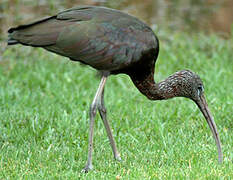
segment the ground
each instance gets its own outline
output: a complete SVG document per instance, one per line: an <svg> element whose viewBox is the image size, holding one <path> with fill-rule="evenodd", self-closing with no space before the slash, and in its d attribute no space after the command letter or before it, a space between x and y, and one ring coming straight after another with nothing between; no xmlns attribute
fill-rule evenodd
<svg viewBox="0 0 233 180"><path fill-rule="evenodd" d="M18 45L7 48L1 57L0 68L0 179L133 179L181 179L185 177L189 179L233 179L233 154L232 150L233 140L232 130L233 126L232 116L233 108L233 81L232 60L233 38L225 40L213 35L157 32L160 40L160 52L155 70L155 78L157 82L164 79L169 75L181 69L189 69L200 75L204 82L206 98L218 128L223 147L224 163L218 165L217 156L217 149L210 130L204 118L194 103L190 100L183 98L176 98L165 101L150 101L140 93L126 75L111 76L107 81L105 96L105 102L108 112L108 118L111 124L118 148L121 154L122 162L116 162L113 157L106 133L102 122L98 114L96 119L93 162L94 170L87 174L81 173L87 159L88 125L88 111L100 79L92 68L71 61L38 48L25 47Z"/></svg>

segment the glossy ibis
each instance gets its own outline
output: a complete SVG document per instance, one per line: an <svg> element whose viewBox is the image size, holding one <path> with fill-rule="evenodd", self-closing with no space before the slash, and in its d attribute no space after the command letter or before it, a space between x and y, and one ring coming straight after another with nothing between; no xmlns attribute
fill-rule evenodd
<svg viewBox="0 0 233 180"><path fill-rule="evenodd" d="M101 72L102 78L95 96L90 108L90 122L88 152L88 159L84 171L86 172L92 168L93 135L94 121L95 116L98 109L108 135L115 159L119 160L121 159L116 146L111 130L110 126L106 118L106 110L104 104L104 87L108 76L121 73L127 74L131 79L138 90L150 100L164 100L176 97L185 97L194 101L202 112L212 132L216 142L218 150L219 162L222 162L222 155L221 144L214 120L208 108L204 95L204 90L202 81L198 75L188 70L179 71L175 73L159 83L155 83L154 78L154 70L155 64L159 51L159 43L157 38L151 28L136 18L120 11L103 7L89 6L79 6L61 12L56 15L28 24L9 29L9 34L8 45L21 44L36 47L41 47L47 50L61 55L90 66Z"/></svg>

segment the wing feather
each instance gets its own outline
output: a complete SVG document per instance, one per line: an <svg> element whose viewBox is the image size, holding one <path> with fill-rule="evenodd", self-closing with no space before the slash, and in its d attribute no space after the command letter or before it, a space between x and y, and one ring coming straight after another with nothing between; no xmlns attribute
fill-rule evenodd
<svg viewBox="0 0 233 180"><path fill-rule="evenodd" d="M155 39L151 38L153 33L150 28L136 18L112 9L90 6L81 6L64 11L55 16L49 17L33 23L10 29L9 32L10 39L26 45L42 47L52 52L71 58L69 59L80 61L93 67L100 70L114 70L123 68L134 62L138 61L141 57L143 52L153 48Z"/></svg>

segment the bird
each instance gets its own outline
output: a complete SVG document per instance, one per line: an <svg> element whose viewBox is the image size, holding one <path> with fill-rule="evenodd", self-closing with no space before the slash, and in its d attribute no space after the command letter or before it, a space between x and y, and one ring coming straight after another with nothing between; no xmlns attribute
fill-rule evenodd
<svg viewBox="0 0 233 180"><path fill-rule="evenodd" d="M155 65L159 52L159 42L158 38L149 26L137 18L121 11L105 7L84 5L74 7L60 12L55 15L27 24L8 29L8 45L13 45L18 44L35 47L40 47L52 52L89 66L101 73L101 78L100 83L90 107L89 114L89 132L87 161L83 171L87 172L93 169L92 161L93 153L93 137L95 117L98 111L104 124L113 154L115 159L120 161L121 157L116 145L109 122L106 117L106 109L104 103L104 89L107 79L110 75L125 74L129 76L133 83L140 92L150 100L154 101L159 100L165 100L177 97L183 97L191 99L198 107L204 116L212 132L218 151L218 161L221 163L223 159L221 144L218 131L212 115L208 107L204 94L204 85L199 75L187 69L176 72L160 82L156 83L154 79L154 73Z"/></svg>

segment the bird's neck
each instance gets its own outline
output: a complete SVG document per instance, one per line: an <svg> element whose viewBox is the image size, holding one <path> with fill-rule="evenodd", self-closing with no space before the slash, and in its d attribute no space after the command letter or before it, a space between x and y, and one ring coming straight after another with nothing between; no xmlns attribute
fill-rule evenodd
<svg viewBox="0 0 233 180"><path fill-rule="evenodd" d="M176 85L174 85L178 82L174 81L173 76L170 76L166 79L158 83L155 83L153 73L152 73L147 76L139 80L131 77L132 80L135 85L140 92L145 95L148 99L153 100L163 100L172 98L176 96L178 96L176 92L177 92Z"/></svg>

